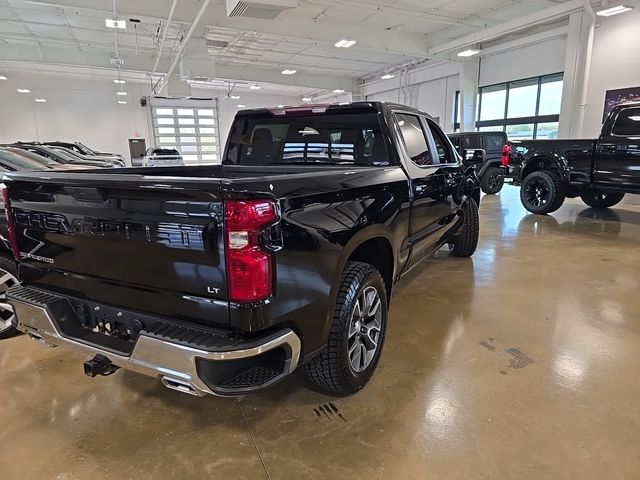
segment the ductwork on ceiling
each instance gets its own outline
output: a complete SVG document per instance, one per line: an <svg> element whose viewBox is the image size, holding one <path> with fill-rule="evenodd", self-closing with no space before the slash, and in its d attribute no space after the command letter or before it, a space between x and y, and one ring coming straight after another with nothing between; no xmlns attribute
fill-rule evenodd
<svg viewBox="0 0 640 480"><path fill-rule="evenodd" d="M203 38L191 38L185 48L184 55L179 64L180 78L184 81L189 80L206 81L215 78L215 65L208 52L207 45L207 40Z"/></svg>
<svg viewBox="0 0 640 480"><path fill-rule="evenodd" d="M275 20L284 12L299 6L299 0L226 0L227 17L244 17L261 19L266 20Z"/></svg>

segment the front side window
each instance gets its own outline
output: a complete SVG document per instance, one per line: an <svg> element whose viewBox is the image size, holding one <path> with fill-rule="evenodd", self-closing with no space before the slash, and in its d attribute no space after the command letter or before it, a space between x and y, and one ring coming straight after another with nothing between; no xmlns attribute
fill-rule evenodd
<svg viewBox="0 0 640 480"><path fill-rule="evenodd" d="M613 134L619 136L640 136L640 108L626 108L620 113L615 122L613 129Z"/></svg>
<svg viewBox="0 0 640 480"><path fill-rule="evenodd" d="M400 113L395 114L395 115L406 150L413 163L421 167L428 166L433 164L433 158L429 148L427 138L421 124L419 117L415 115Z"/></svg>
<svg viewBox="0 0 640 480"><path fill-rule="evenodd" d="M449 142L448 142L446 137L440 128L433 122L429 121L428 123L434 140L440 164L456 163L456 160L452 154Z"/></svg>

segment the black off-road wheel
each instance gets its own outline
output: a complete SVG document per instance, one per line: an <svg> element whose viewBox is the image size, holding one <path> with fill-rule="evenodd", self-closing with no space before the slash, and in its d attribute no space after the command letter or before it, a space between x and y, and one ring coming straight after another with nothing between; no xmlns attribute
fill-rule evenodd
<svg viewBox="0 0 640 480"><path fill-rule="evenodd" d="M343 273L333 313L333 319L327 347L322 353L306 364L306 372L309 379L327 393L343 396L355 393L363 388L371 378L378 364L383 346L387 322L388 310L387 296L384 282L378 270L372 265L359 262L349 262Z"/></svg>
<svg viewBox="0 0 640 480"><path fill-rule="evenodd" d="M495 167L489 167L482 176L480 182L482 191L486 194L495 194L501 191L504 185L504 174L501 168Z"/></svg>
<svg viewBox="0 0 640 480"><path fill-rule="evenodd" d="M552 171L540 171L531 172L524 180L521 187L520 195L523 206L530 212L536 214L546 214L554 212L561 207L565 199L565 186L559 174Z"/></svg>
<svg viewBox="0 0 640 480"><path fill-rule="evenodd" d="M587 189L580 196L584 203L593 208L599 209L600 208L609 208L614 206L621 202L625 195L624 193L612 192L607 192L596 189Z"/></svg>
<svg viewBox="0 0 640 480"><path fill-rule="evenodd" d="M450 255L456 257L469 257L474 254L478 244L479 234L479 218L478 207L474 199L469 198L465 212L464 223L457 234L452 240L449 245L450 249Z"/></svg>

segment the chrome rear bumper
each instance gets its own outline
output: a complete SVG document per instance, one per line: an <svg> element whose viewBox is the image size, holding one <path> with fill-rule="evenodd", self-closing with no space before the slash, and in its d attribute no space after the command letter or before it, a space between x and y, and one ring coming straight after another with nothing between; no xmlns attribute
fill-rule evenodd
<svg viewBox="0 0 640 480"><path fill-rule="evenodd" d="M248 393L271 385L294 371L298 365L301 347L300 338L289 328L267 338L263 343L253 341L250 347L221 351L209 351L186 345L172 342L142 330L130 355L125 355L94 345L82 342L64 335L46 304L47 296L54 296L48 292L24 287L15 287L8 291L7 298L14 308L17 320L17 328L28 335L33 339L49 346L63 346L91 356L100 355L106 357L116 366L160 379L169 388L193 395L202 396L209 394L227 396ZM281 367L276 375L267 375L264 383L248 387L242 382L232 381L229 386L212 384L202 372L207 370L201 366L213 361L217 367L223 368L237 360L256 358L268 352L272 352L277 349L283 350ZM35 299L27 302L25 297Z"/></svg>

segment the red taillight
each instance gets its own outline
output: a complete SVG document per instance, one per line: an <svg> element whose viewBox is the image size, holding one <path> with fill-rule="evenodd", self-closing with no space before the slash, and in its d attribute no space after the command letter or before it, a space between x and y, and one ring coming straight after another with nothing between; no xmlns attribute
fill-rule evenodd
<svg viewBox="0 0 640 480"><path fill-rule="evenodd" d="M508 167L510 164L511 150L511 146L509 145L504 145L502 151L501 165L504 167Z"/></svg>
<svg viewBox="0 0 640 480"><path fill-rule="evenodd" d="M224 208L226 263L229 298L232 302L245 303L256 302L268 298L272 292L272 261L271 254L261 248L260 241L260 233L277 219L276 206L272 201L262 199L260 200L230 200L225 202Z"/></svg>
<svg viewBox="0 0 640 480"><path fill-rule="evenodd" d="M2 196L4 204L5 215L7 223L7 232L9 245L15 259L19 260L20 258L19 250L18 245L15 228L15 225L8 188L3 184L0 188L2 189Z"/></svg>

